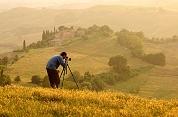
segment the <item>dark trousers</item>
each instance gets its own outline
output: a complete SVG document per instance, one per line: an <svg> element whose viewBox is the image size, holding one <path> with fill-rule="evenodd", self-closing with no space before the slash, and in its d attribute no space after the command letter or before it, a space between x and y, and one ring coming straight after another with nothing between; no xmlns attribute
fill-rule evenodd
<svg viewBox="0 0 178 117"><path fill-rule="evenodd" d="M49 79L51 87L54 88L58 88L59 84L60 84L60 80L59 75L57 70L46 69L48 74Z"/></svg>

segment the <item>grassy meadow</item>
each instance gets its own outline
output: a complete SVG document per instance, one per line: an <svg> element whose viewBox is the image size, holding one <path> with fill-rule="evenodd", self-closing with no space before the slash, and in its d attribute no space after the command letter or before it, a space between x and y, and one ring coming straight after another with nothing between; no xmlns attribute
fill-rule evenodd
<svg viewBox="0 0 178 117"><path fill-rule="evenodd" d="M176 43L165 44L161 44L158 46L154 44L146 43L144 45L144 49L146 53L164 52L166 55L167 62L166 66L162 67L154 66L146 63L136 58L132 57L129 50L117 44L117 40L113 37L114 38L100 38L85 40L74 39L73 41L69 40L70 41L64 41L62 44L55 47L38 49L32 49L27 53L18 61L12 65L8 67L8 73L12 79L19 75L24 83L30 82L33 75L39 75L43 78L46 74L45 67L47 62L50 57L62 51L67 51L72 60L70 64L72 71L78 71L82 74L87 71L93 74L96 74L109 71L110 69L108 65L109 58L113 56L119 55L123 55L128 59L128 63L131 68L140 70L140 74L135 77L125 81L119 82L111 87L107 88L121 91L135 94L146 97L166 98L178 98L178 75L177 73L178 59L175 52L176 48Z"/></svg>
<svg viewBox="0 0 178 117"><path fill-rule="evenodd" d="M23 81L27 81L28 83L31 79L31 75L39 75L42 77L46 75L45 67L47 63L48 59L54 55L59 54L59 52L63 51L67 51L68 52L68 56L72 58L72 60L70 63L71 69L74 71L78 71L83 74L83 73L88 71L94 74L105 72L110 70L109 69L108 62L110 57L117 55L122 55L127 56L130 61L129 62L130 65L136 68L138 68L141 66L147 66L147 64L143 62L138 59L134 58L131 57L130 53L127 49L122 47L117 44L116 39L112 38L105 38L103 39L80 40L75 40L74 42L66 43L66 42L59 46L55 47L38 49L34 49L25 54L23 58L22 58L14 64L9 67L9 69L8 73L11 77L12 78L16 77L17 75L21 76Z"/></svg>
<svg viewBox="0 0 178 117"><path fill-rule="evenodd" d="M178 102L175 100L167 100L146 99L121 93L108 91L102 92L93 92L85 90L86 91L64 90L60 90L40 88L30 88L11 86L9 87L0 88L0 116L9 116L7 117L22 116L35 117L39 116L48 117L59 117L63 116L76 117L82 116L93 117L103 116L112 117L118 116L127 117L136 117L140 116L145 117L152 117L156 116L167 117L174 117L178 116Z"/></svg>

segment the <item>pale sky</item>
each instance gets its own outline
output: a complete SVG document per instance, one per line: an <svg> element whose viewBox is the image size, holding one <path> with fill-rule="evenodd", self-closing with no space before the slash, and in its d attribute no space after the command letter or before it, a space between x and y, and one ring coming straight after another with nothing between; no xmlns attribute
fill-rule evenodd
<svg viewBox="0 0 178 117"><path fill-rule="evenodd" d="M106 4L110 5L109 4L128 5L143 6L166 7L174 7L174 8L178 7L178 0L0 0L0 7L4 9L5 8L24 7L22 6L29 7L58 7L66 5L73 5L71 4L78 5L76 4L90 5Z"/></svg>

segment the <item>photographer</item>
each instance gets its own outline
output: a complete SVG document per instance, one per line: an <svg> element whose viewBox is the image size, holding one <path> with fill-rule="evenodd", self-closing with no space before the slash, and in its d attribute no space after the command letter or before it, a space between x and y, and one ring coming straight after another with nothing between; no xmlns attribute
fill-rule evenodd
<svg viewBox="0 0 178 117"><path fill-rule="evenodd" d="M57 70L60 65L62 65L64 69L66 67L65 60L66 58L67 60L67 54L66 52L62 52L60 55L56 55L51 58L48 62L46 68L48 75L51 87L54 88L58 88L59 83L60 85L60 80L58 72L60 71Z"/></svg>

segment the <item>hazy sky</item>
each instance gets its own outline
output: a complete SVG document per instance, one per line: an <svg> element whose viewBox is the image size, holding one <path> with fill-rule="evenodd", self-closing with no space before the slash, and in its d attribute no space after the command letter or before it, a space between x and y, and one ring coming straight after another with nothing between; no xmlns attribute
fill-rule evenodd
<svg viewBox="0 0 178 117"><path fill-rule="evenodd" d="M167 7L174 7L174 8L178 7L178 0L0 0L0 7L3 8L9 8L22 6L31 7L50 7L54 6L55 7L69 5L75 4L86 5L106 4L111 4L128 5L146 6L153 6L162 7L160 6Z"/></svg>

